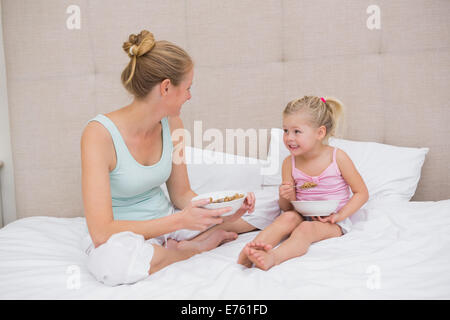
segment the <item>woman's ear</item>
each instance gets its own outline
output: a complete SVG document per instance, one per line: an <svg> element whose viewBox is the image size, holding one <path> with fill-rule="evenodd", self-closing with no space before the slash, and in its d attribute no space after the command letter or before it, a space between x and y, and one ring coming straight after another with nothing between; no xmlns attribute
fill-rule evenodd
<svg viewBox="0 0 450 320"><path fill-rule="evenodd" d="M167 95L171 81L170 83L170 79L166 79L162 81L160 85L160 92L161 96L163 96Z"/></svg>

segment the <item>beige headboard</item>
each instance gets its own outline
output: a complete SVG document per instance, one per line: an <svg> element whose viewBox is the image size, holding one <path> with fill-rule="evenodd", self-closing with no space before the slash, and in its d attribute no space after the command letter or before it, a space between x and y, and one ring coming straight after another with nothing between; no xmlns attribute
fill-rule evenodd
<svg viewBox="0 0 450 320"><path fill-rule="evenodd" d="M7 83L16 194L17 218L39 215L70 217L83 215L80 172L80 136L86 122L97 114L111 111L131 102L121 85L120 73L129 60L120 47L129 34L148 28L159 39L169 40L186 49L196 62L192 100L184 105L182 115L186 129L193 130L194 120L202 120L203 129L250 128L262 129L281 126L281 111L289 100L304 95L336 96L346 104L346 128L344 138L413 147L430 147L414 201L450 199L449 165L450 161L450 0L348 0L344 1L274 0L206 0L184 1L176 0L126 1L2 0L1 5L7 73ZM376 11L367 10L372 4L379 7L380 29L369 29L367 24L377 18ZM79 30L74 22L76 12L71 5L78 5L80 16Z"/></svg>

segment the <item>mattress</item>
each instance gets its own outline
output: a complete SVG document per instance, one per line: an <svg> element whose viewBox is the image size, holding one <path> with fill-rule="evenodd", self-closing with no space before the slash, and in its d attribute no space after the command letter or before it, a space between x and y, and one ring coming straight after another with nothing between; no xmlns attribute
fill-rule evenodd
<svg viewBox="0 0 450 320"><path fill-rule="evenodd" d="M305 255L285 262L266 271L255 268L246 268L236 263L239 252L259 231L242 234L234 241L226 243L213 250L199 254L187 260L175 263L135 284L110 287L97 282L84 265L87 257L81 249L80 242L86 231L86 222L84 218L61 218L38 216L16 220L0 230L0 299L266 299L450 299L450 200L431 202L414 202L378 200L367 203L352 219L353 230L342 237L329 239L313 244Z"/></svg>

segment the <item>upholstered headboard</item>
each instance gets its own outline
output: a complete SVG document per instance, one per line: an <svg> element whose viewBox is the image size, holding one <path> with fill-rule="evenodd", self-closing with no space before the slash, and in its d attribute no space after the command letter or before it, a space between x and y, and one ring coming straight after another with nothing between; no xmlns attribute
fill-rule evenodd
<svg viewBox="0 0 450 320"><path fill-rule="evenodd" d="M430 148L414 200L438 200L450 198L449 166L450 158L450 89L450 0L378 0L374 1L242 0L237 1L209 0L96 1L82 0L3 0L1 4L7 76L7 85L15 182L17 217L40 215L71 217L83 215L80 172L80 137L86 122L97 114L112 111L129 103L131 98L120 85L120 73L129 60L120 47L129 35L148 28L158 39L169 40L186 49L195 61L195 74L191 100L184 105L182 115L185 127L193 132L195 120L202 120L202 129L217 128L223 131L227 128L261 129L281 126L281 112L289 100L305 95L336 96L346 105L344 139L371 141L401 146Z"/></svg>

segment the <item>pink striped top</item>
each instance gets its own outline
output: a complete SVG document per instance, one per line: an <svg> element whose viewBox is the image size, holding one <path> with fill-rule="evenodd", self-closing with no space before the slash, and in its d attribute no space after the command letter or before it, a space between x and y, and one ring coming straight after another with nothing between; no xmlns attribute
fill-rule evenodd
<svg viewBox="0 0 450 320"><path fill-rule="evenodd" d="M350 199L350 188L342 176L336 161L336 153L337 149L335 146L333 154L333 162L318 176L310 176L295 167L295 157L291 155L292 161L292 176L297 187L296 192L296 199L299 200L309 201L324 200L340 200L339 206L336 210L337 213ZM312 182L318 185L317 186L306 189L297 188L307 182Z"/></svg>

